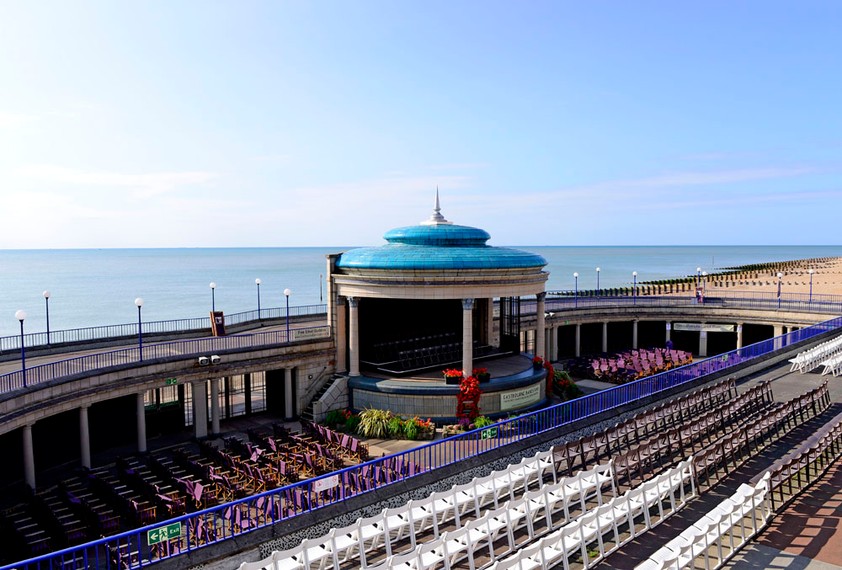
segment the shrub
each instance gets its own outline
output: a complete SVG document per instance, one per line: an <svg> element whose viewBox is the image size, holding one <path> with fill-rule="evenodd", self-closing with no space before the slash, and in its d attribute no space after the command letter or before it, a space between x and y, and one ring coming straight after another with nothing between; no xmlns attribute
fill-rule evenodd
<svg viewBox="0 0 842 570"><path fill-rule="evenodd" d="M324 422L327 425L332 427L338 424L346 424L346 416L343 410L331 410L327 412Z"/></svg>
<svg viewBox="0 0 842 570"><path fill-rule="evenodd" d="M483 428L496 422L485 416L479 416L473 420L474 426L477 428Z"/></svg>
<svg viewBox="0 0 842 570"><path fill-rule="evenodd" d="M394 416L389 419L388 426L388 432L390 437L395 438L399 438L403 436L404 432L404 421L399 416Z"/></svg>
<svg viewBox="0 0 842 570"><path fill-rule="evenodd" d="M406 439L413 440L417 439L419 429L417 424L415 420L417 418L406 420L404 423L404 435Z"/></svg>
<svg viewBox="0 0 842 570"><path fill-rule="evenodd" d="M392 412L387 410L367 409L360 413L360 422L357 429L358 433L366 437L377 438L383 439L389 437L389 423L393 416Z"/></svg>
<svg viewBox="0 0 842 570"><path fill-rule="evenodd" d="M361 422L361 417L355 414L346 419L345 426L347 431L353 433L358 433L358 427Z"/></svg>

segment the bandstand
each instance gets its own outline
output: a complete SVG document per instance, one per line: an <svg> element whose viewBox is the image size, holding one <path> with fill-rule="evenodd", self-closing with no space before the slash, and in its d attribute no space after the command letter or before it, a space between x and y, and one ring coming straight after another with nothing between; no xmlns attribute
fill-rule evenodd
<svg viewBox="0 0 842 570"><path fill-rule="evenodd" d="M334 327L337 349L336 370L348 372L348 401L354 409L374 408L388 409L398 414L446 420L454 418L457 385L447 383L441 371L454 367L469 376L476 367L488 368L492 377L481 386L480 412L491 417L533 409L545 403L545 370L533 367L530 356L521 354L520 302L523 297L536 299L538 320L534 354L544 356L543 329L546 260L538 255L514 249L487 245L490 235L482 229L454 224L443 217L437 194L433 216L418 225L393 229L384 234L385 246L358 248L328 257L329 316Z"/></svg>

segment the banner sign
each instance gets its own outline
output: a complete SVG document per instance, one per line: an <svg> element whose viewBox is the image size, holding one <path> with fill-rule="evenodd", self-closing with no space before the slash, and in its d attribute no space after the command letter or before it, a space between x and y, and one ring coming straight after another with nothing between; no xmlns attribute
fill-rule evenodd
<svg viewBox="0 0 842 570"><path fill-rule="evenodd" d="M520 408L537 403L540 399L540 394L541 384L536 384L526 388L500 393L501 402L500 411Z"/></svg>
<svg viewBox="0 0 842 570"><path fill-rule="evenodd" d="M703 332L735 332L736 326L727 324L705 323L675 323L673 326L673 330L680 331Z"/></svg>

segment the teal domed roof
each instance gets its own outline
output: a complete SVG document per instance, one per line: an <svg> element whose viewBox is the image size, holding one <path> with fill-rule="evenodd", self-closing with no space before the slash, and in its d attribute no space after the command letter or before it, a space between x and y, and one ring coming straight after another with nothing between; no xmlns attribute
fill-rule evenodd
<svg viewBox="0 0 842 570"><path fill-rule="evenodd" d="M353 249L341 254L336 264L341 269L404 270L451 270L516 269L543 268L548 262L540 255L509 248L496 247L487 245L490 236L485 230L450 223L441 216L437 197L435 210L431 219L418 225L398 228L389 231L383 236L388 243L382 246Z"/></svg>

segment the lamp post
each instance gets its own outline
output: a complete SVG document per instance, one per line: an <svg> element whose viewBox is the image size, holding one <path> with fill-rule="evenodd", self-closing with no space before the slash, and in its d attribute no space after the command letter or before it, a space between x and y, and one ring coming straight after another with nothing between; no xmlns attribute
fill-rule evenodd
<svg viewBox="0 0 842 570"><path fill-rule="evenodd" d="M212 293L212 312L215 312L215 293L216 283L212 281L209 285L210 288Z"/></svg>
<svg viewBox="0 0 842 570"><path fill-rule="evenodd" d="M578 307L578 279L579 275L577 271L573 273L574 281L574 307Z"/></svg>
<svg viewBox="0 0 842 570"><path fill-rule="evenodd" d="M139 297L135 299L134 304L136 305L138 312L138 337L139 359L141 362L143 359L142 329L141 318L141 310L144 302L142 298Z"/></svg>
<svg viewBox="0 0 842 570"><path fill-rule="evenodd" d="M808 271L810 277L809 292L809 298L808 303L811 303L812 299L813 281L813 277L814 271L811 267Z"/></svg>
<svg viewBox="0 0 842 570"><path fill-rule="evenodd" d="M637 272L633 270L632 276L633 274L633 304L636 304L636 299L637 293L636 284Z"/></svg>
<svg viewBox="0 0 842 570"><path fill-rule="evenodd" d="M260 278L256 278L255 281L256 286L257 290L257 305L258 319L260 319L261 315L260 316L261 311L260 294L260 286L262 282Z"/></svg>
<svg viewBox="0 0 842 570"><path fill-rule="evenodd" d="M697 272L696 285L697 289L700 285L701 281L701 267L697 267L696 270Z"/></svg>
<svg viewBox="0 0 842 570"><path fill-rule="evenodd" d="M600 296L601 293L600 288L600 271L601 271L600 267L596 267L597 285L597 296Z"/></svg>
<svg viewBox="0 0 842 570"><path fill-rule="evenodd" d="M15 313L15 317L20 323L20 337L21 359L21 367L23 387L27 387L25 357L24 334L24 321L27 316L26 312L23 310L17 310Z"/></svg>
<svg viewBox="0 0 842 570"><path fill-rule="evenodd" d="M289 288L285 288L283 292L285 296L286 300L286 324L287 342L290 342L290 335L289 312L289 298L292 292Z"/></svg>
<svg viewBox="0 0 842 570"><path fill-rule="evenodd" d="M780 309L781 303L781 289L783 273L779 272L777 274L778 279L777 290L777 308Z"/></svg>
<svg viewBox="0 0 842 570"><path fill-rule="evenodd" d="M46 337L47 345L50 345L50 334L49 311L49 299L51 295L50 290L45 290L42 294L45 300L46 325Z"/></svg>

